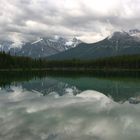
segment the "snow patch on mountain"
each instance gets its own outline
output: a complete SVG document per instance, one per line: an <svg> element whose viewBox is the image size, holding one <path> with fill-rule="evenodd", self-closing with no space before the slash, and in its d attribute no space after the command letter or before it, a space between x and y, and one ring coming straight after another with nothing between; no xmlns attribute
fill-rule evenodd
<svg viewBox="0 0 140 140"><path fill-rule="evenodd" d="M73 48L77 46L78 44L83 43L75 37L73 39L69 40L64 44L67 46L71 46Z"/></svg>
<svg viewBox="0 0 140 140"><path fill-rule="evenodd" d="M39 39L31 43L32 45L37 43L43 40L42 38Z"/></svg>
<svg viewBox="0 0 140 140"><path fill-rule="evenodd" d="M69 46L73 44L73 42L71 41L69 41L64 44L68 46Z"/></svg>
<svg viewBox="0 0 140 140"><path fill-rule="evenodd" d="M19 42L15 42L11 44L9 49L14 48L22 48L22 46L26 43Z"/></svg>
<svg viewBox="0 0 140 140"><path fill-rule="evenodd" d="M61 36L55 35L54 38L56 40L58 40L60 37Z"/></svg>
<svg viewBox="0 0 140 140"><path fill-rule="evenodd" d="M140 30L136 29L132 29L134 30L129 30L129 35L133 37L139 41L140 41Z"/></svg>

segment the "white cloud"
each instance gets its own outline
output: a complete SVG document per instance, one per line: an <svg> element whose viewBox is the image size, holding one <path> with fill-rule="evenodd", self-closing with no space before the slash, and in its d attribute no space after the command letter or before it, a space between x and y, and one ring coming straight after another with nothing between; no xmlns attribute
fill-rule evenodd
<svg viewBox="0 0 140 140"><path fill-rule="evenodd" d="M70 37L77 36L85 41L90 42L94 42L103 38L110 34L112 31L119 30L124 29L122 30L127 30L133 28L140 28L139 21L140 23L139 11L140 13L140 1L138 0L96 0L38 0L1 0L0 5L0 30L1 32L0 39L10 39L17 38L17 40L30 40L34 38L41 36L53 35L57 34Z"/></svg>

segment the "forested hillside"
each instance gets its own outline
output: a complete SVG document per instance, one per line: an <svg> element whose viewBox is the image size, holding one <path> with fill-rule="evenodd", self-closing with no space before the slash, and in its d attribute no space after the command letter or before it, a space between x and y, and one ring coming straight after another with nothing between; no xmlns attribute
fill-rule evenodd
<svg viewBox="0 0 140 140"><path fill-rule="evenodd" d="M70 70L74 68L78 69L82 68L86 70L87 69L130 69L139 70L140 68L140 55L130 55L111 57L94 60L80 60L76 59L70 60L62 60L54 61L39 59L34 59L27 57L11 56L10 54L6 54L3 52L1 53L0 54L0 69L24 69L22 70L31 69L57 69L57 68L61 69L68 68L68 70Z"/></svg>

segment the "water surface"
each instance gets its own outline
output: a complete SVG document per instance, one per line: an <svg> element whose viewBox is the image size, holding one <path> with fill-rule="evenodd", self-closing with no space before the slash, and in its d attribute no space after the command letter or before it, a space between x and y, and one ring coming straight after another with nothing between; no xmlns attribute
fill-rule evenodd
<svg viewBox="0 0 140 140"><path fill-rule="evenodd" d="M13 140L17 139L24 140L85 140L133 140L139 140L140 134L140 103L135 104L130 103L130 98L139 99L140 93L140 78L138 73L113 73L89 73L85 74L71 73L43 73L39 72L33 73L1 73L0 78L0 139L5 140Z"/></svg>

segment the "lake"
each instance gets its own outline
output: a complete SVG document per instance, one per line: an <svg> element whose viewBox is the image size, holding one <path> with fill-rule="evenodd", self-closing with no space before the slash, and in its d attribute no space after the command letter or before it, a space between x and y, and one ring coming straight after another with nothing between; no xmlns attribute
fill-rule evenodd
<svg viewBox="0 0 140 140"><path fill-rule="evenodd" d="M24 72L0 72L0 139L5 140L76 140L139 140L140 136L140 103L139 105L140 97L140 72L112 72L96 71L94 72Z"/></svg>

